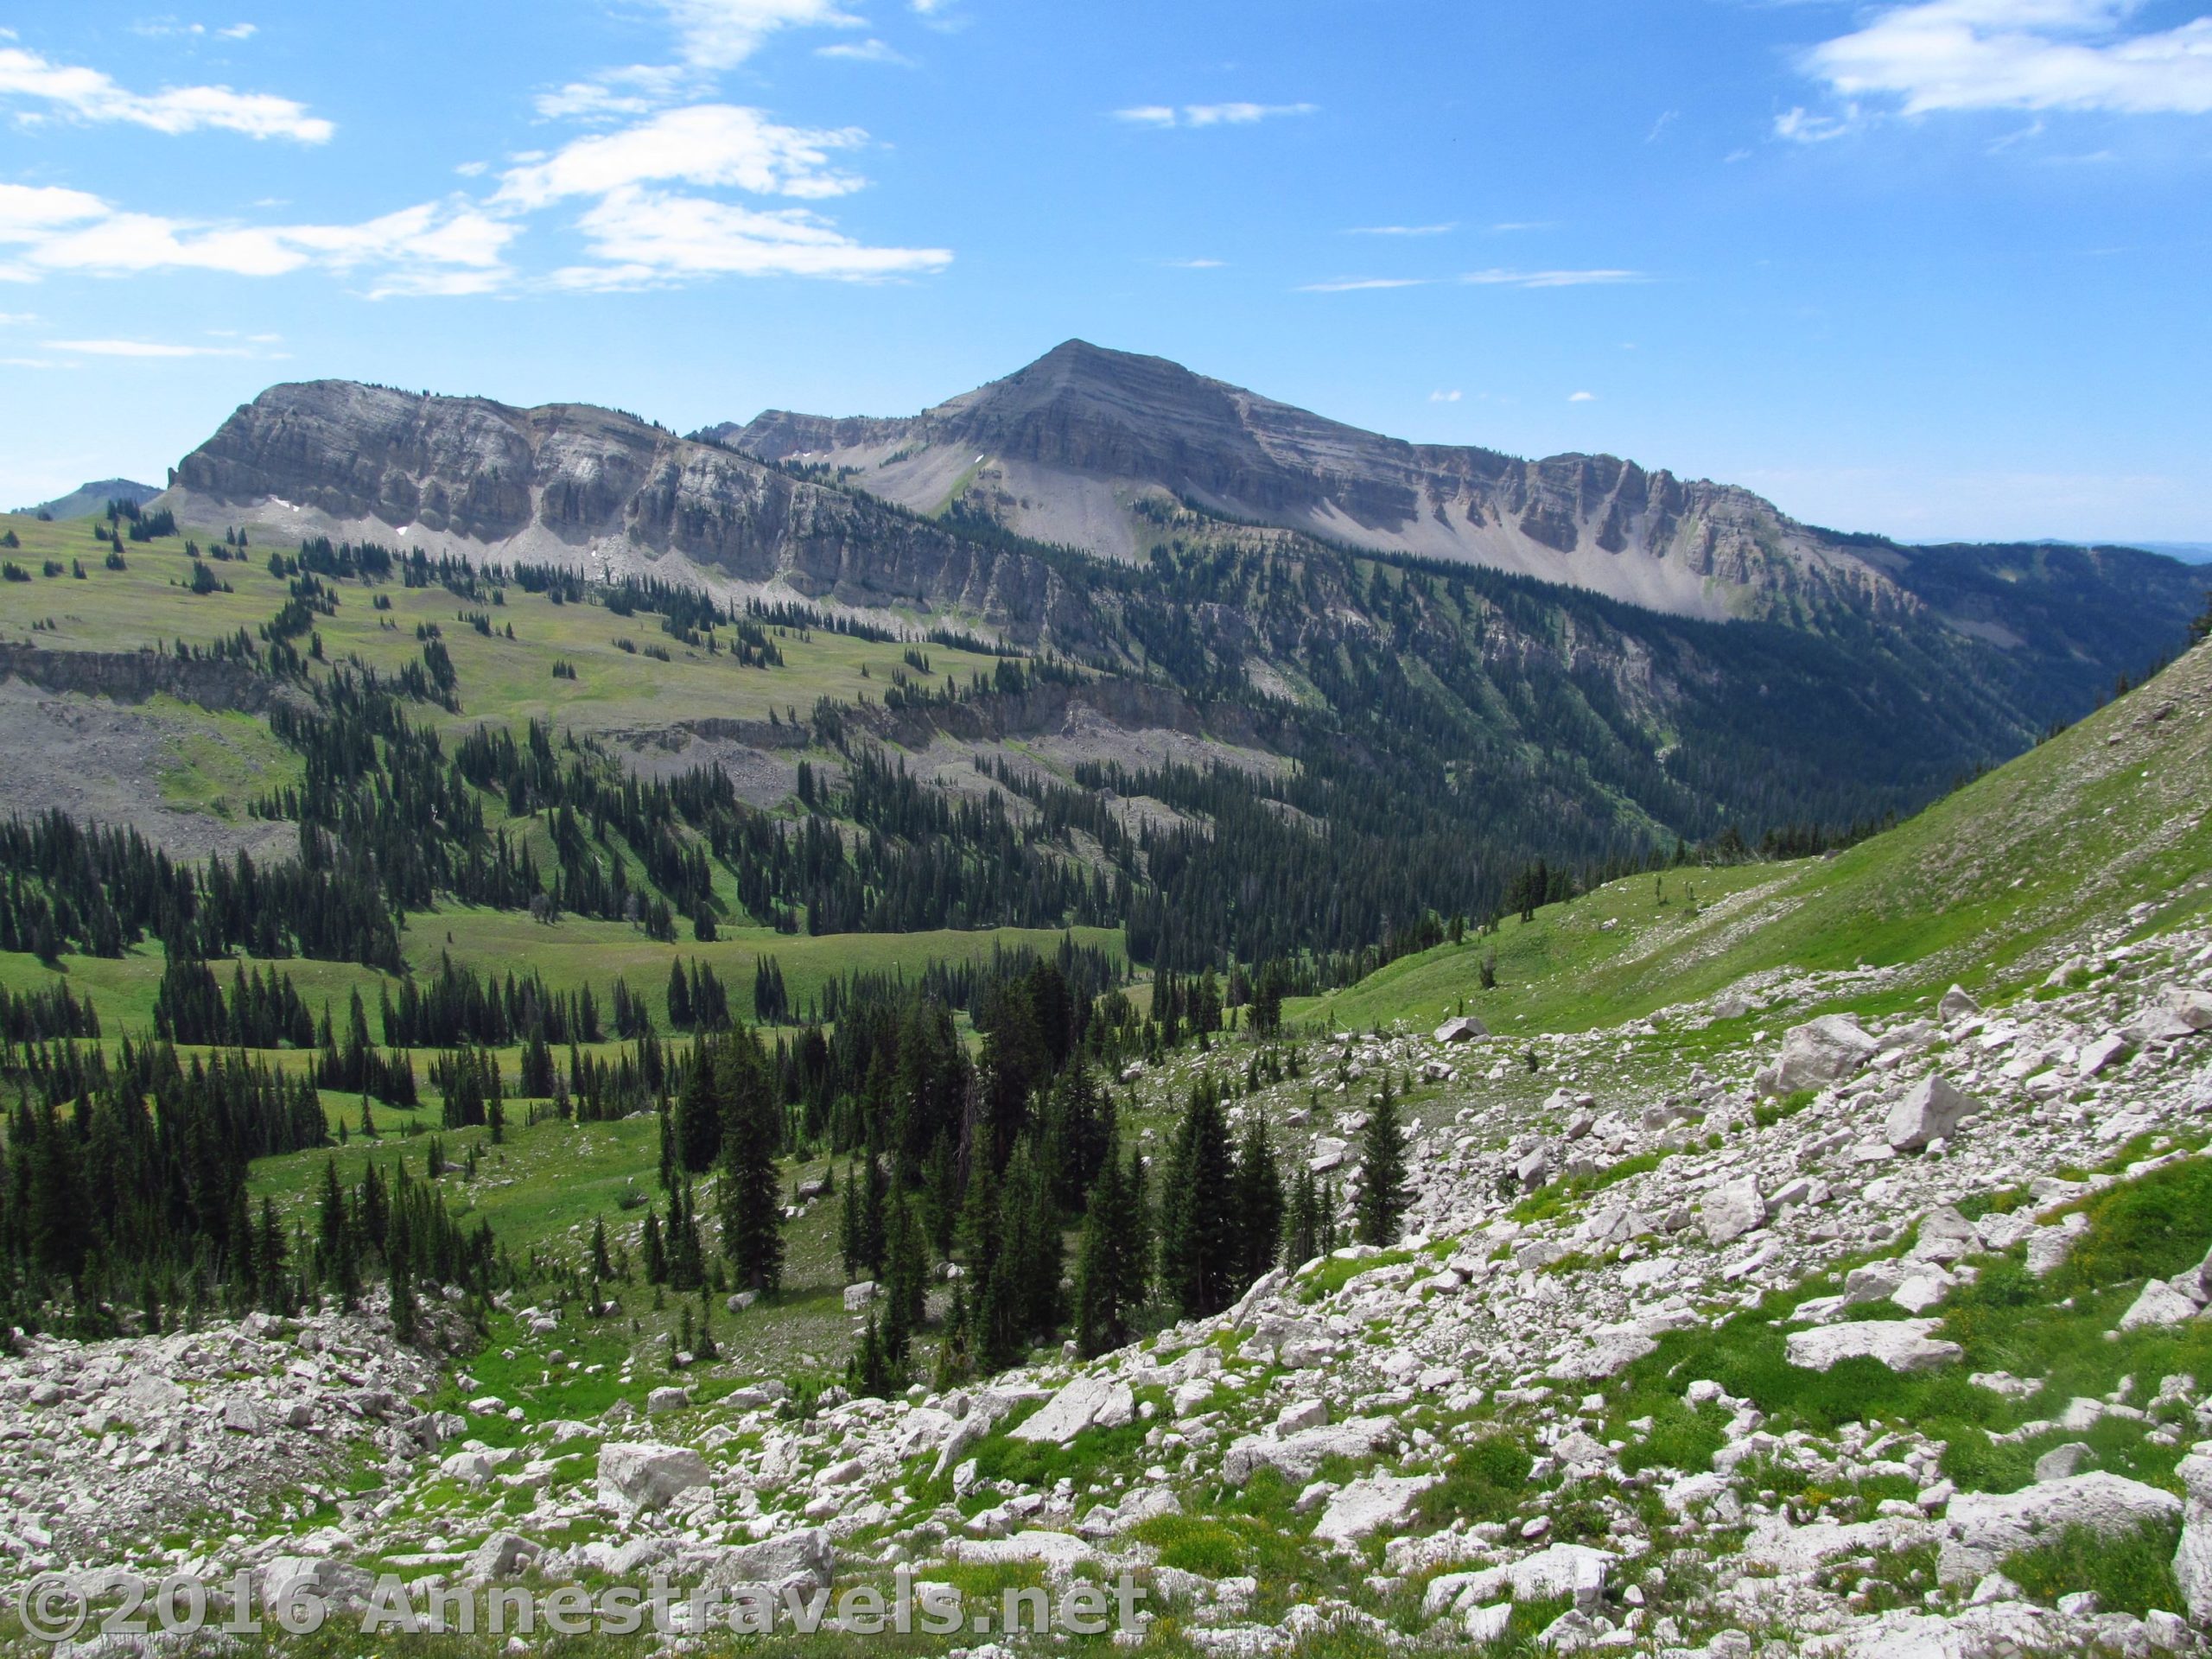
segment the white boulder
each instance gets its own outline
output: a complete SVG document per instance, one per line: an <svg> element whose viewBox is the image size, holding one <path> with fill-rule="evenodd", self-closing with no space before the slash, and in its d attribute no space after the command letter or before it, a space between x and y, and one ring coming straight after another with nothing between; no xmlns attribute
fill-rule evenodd
<svg viewBox="0 0 2212 1659"><path fill-rule="evenodd" d="M1824 1372L1848 1358L1872 1358L1895 1372L1930 1370L1962 1359L1964 1351L1957 1343L1933 1338L1929 1335L1942 1322L1933 1319L1845 1322L1789 1334L1786 1340L1786 1358L1794 1366Z"/></svg>
<svg viewBox="0 0 2212 1659"><path fill-rule="evenodd" d="M601 1446L597 1474L597 1497L603 1507L630 1512L650 1510L664 1506L683 1491L711 1484L710 1471L698 1452L689 1448L660 1444L611 1442Z"/></svg>

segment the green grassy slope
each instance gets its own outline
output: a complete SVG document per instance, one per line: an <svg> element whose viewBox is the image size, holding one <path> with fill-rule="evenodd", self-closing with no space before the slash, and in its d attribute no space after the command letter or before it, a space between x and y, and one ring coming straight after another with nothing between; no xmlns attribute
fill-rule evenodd
<svg viewBox="0 0 2212 1659"><path fill-rule="evenodd" d="M1517 1029L1586 1029L1712 994L1761 970L1896 968L1886 993L1904 996L1956 981L1985 988L2049 965L2093 922L2121 918L2146 931L2212 909L2212 645L2194 649L2153 681L1898 826L1832 858L1629 878L1539 912L1526 926L1509 918L1497 935L1407 957L1338 994L1287 1004L1285 1018L1361 1027L1402 1020L1431 1024L1460 1007ZM1480 963L1496 950L1497 987L1480 989Z"/></svg>
<svg viewBox="0 0 2212 1659"><path fill-rule="evenodd" d="M751 669L671 640L652 614L620 617L598 606L561 605L510 584L498 607L464 602L442 587L408 589L395 580L369 588L337 582L338 613L316 620L327 659L339 662L354 655L388 675L419 658L418 625L438 625L462 686L463 713L441 718L448 731L547 717L581 734L667 727L690 718L760 720L795 709L804 716L822 696L843 702L878 698L904 667L901 645L824 632L777 635L784 666ZM269 547L250 547L240 559L205 562L233 591L192 594L182 537L124 544L125 570L106 569L89 519L60 524L0 514L0 530L14 531L22 548L3 555L33 579L0 582L0 640L57 650L122 652L178 641L203 647L245 628L250 636L286 601L286 582L268 570ZM933 644L927 648L936 681L950 674L962 685L996 665L990 656ZM483 637L461 615L480 608L516 639ZM556 659L577 670L575 681L552 678ZM65 567L57 577L40 574L49 559ZM390 611L373 609L372 594L390 599ZM667 650L667 662L645 655L647 647ZM80 582L68 573L73 560L86 573Z"/></svg>

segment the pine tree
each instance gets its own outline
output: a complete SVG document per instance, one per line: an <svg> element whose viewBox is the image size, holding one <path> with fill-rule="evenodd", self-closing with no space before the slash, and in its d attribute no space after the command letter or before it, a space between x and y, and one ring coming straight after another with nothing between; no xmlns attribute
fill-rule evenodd
<svg viewBox="0 0 2212 1659"><path fill-rule="evenodd" d="M591 1270L595 1281L602 1282L613 1277L604 1221L602 1217L595 1219L591 1247Z"/></svg>
<svg viewBox="0 0 2212 1659"><path fill-rule="evenodd" d="M1320 1221L1315 1179L1309 1167L1300 1169L1294 1181L1288 1206L1284 1236L1283 1266L1295 1269L1320 1254Z"/></svg>
<svg viewBox="0 0 2212 1659"><path fill-rule="evenodd" d="M719 1046L715 1065L727 1072L719 1091L727 1114L721 1132L721 1223L722 1249L739 1280L753 1291L770 1295L781 1287L785 1260L784 1216L777 1162L780 1122L774 1078L756 1037L743 1032Z"/></svg>
<svg viewBox="0 0 2212 1659"><path fill-rule="evenodd" d="M1123 1345L1130 1340L1133 1315L1144 1300L1143 1227L1140 1211L1141 1194L1134 1185L1141 1175L1122 1163L1112 1143L1090 1195L1082 1230L1076 1280L1077 1338L1080 1351L1087 1358Z"/></svg>
<svg viewBox="0 0 2212 1659"><path fill-rule="evenodd" d="M1360 1241L1380 1247L1394 1243L1409 1200L1407 1186L1405 1135L1400 1124L1395 1102L1387 1077L1363 1133L1363 1161L1357 1216Z"/></svg>
<svg viewBox="0 0 2212 1659"><path fill-rule="evenodd" d="M1204 1076L1194 1087L1170 1154L1161 1200L1161 1279L1167 1293L1185 1318L1204 1318L1223 1311L1233 1298L1231 1281L1238 1260L1232 1189L1234 1169L1225 1125L1212 1078Z"/></svg>
<svg viewBox="0 0 2212 1659"><path fill-rule="evenodd" d="M894 1370L887 1355L875 1316L872 1312L868 1317L860 1344L848 1368L848 1387L857 1395L887 1397L897 1388Z"/></svg>
<svg viewBox="0 0 2212 1659"><path fill-rule="evenodd" d="M1237 1274L1240 1288L1254 1282L1274 1268L1283 1226L1284 1198L1281 1178L1263 1114L1252 1109L1238 1147L1234 1181L1234 1202L1238 1252Z"/></svg>
<svg viewBox="0 0 2212 1659"><path fill-rule="evenodd" d="M652 1208L648 1206L643 1226L641 1246L642 1263L646 1282L657 1285L664 1283L667 1278L667 1262L661 1229Z"/></svg>
<svg viewBox="0 0 2212 1659"><path fill-rule="evenodd" d="M698 1230L691 1184L685 1179L671 1196L671 1211L667 1238L667 1281L671 1289L686 1293L698 1289L704 1281L703 1249Z"/></svg>
<svg viewBox="0 0 2212 1659"><path fill-rule="evenodd" d="M884 1280L885 1310L881 1334L887 1358L893 1366L904 1369L908 1359L911 1340L925 1318L929 1262L925 1241L910 1201L900 1196L891 1199L891 1215Z"/></svg>

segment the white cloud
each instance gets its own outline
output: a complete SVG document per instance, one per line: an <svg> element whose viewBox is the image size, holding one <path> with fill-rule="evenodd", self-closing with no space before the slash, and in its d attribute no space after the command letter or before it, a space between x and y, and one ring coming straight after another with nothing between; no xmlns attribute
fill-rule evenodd
<svg viewBox="0 0 2212 1659"><path fill-rule="evenodd" d="M179 268L273 277L313 267L369 279L371 296L489 291L510 277L501 255L517 228L462 200L418 205L357 225L245 226L200 223L118 209L97 196L63 188L0 185L0 242L22 250L0 276L29 282L58 271L110 276Z"/></svg>
<svg viewBox="0 0 2212 1659"><path fill-rule="evenodd" d="M1815 48L1803 60L1806 71L1846 97L1892 96L1905 114L1998 108L2200 114L2212 112L2212 16L2202 16L2168 29L2132 31L2126 27L2140 0L1915 0L1884 9L1862 28Z"/></svg>
<svg viewBox="0 0 2212 1659"><path fill-rule="evenodd" d="M1140 105L1114 111L1115 118L1133 124L1160 129L1181 127L1199 128L1226 124L1251 124L1271 118L1311 114L1319 109L1314 104L1268 105L1249 102L1183 105L1180 109L1166 105Z"/></svg>
<svg viewBox="0 0 2212 1659"><path fill-rule="evenodd" d="M46 349L79 355L136 359L181 359L213 357L249 357L254 354L244 347L194 346L116 339L47 341Z"/></svg>
<svg viewBox="0 0 2212 1659"><path fill-rule="evenodd" d="M1556 221L1509 221L1494 224L1489 227L1495 233L1511 233L1538 231L1554 228Z"/></svg>
<svg viewBox="0 0 2212 1659"><path fill-rule="evenodd" d="M1377 226L1351 228L1343 233L1356 235L1416 238L1446 234L1457 229L1457 224L1448 222L1425 226Z"/></svg>
<svg viewBox="0 0 2212 1659"><path fill-rule="evenodd" d="M213 29L200 22L182 23L170 18L145 20L130 25L131 32L149 38L207 37L240 41L251 38L258 30L255 24L241 22Z"/></svg>
<svg viewBox="0 0 2212 1659"><path fill-rule="evenodd" d="M834 0L660 0L660 4L677 32L680 55L686 63L702 71L715 72L734 67L757 51L770 35L784 29L810 27L859 28L862 20L841 10Z"/></svg>
<svg viewBox="0 0 2212 1659"><path fill-rule="evenodd" d="M646 114L669 104L696 86L697 79L690 70L676 66L634 65L603 71L589 79L570 82L535 97L533 108L541 119L601 123Z"/></svg>
<svg viewBox="0 0 2212 1659"><path fill-rule="evenodd" d="M64 188L0 184L0 243L35 240L60 227L101 218L110 212L106 203L94 194Z"/></svg>
<svg viewBox="0 0 2212 1659"><path fill-rule="evenodd" d="M1462 401L1463 392L1458 389L1432 391L1427 400L1433 404L1455 404Z"/></svg>
<svg viewBox="0 0 2212 1659"><path fill-rule="evenodd" d="M910 67L912 60L880 39L871 38L861 43L840 42L816 48L816 54L826 58L851 61L886 63Z"/></svg>
<svg viewBox="0 0 2212 1659"><path fill-rule="evenodd" d="M1574 404L1587 403L1596 401L1596 394L1585 391L1579 391L1569 395L1567 401Z"/></svg>
<svg viewBox="0 0 2212 1659"><path fill-rule="evenodd" d="M1541 289L1643 283L1649 279L1643 273L1630 270L1608 269L1532 270L1493 269L1464 274L1457 280L1468 284Z"/></svg>
<svg viewBox="0 0 2212 1659"><path fill-rule="evenodd" d="M626 186L612 191L584 213L578 222L600 264L556 272L555 284L571 289L628 289L718 275L809 276L855 280L876 279L940 270L952 260L947 250L869 247L860 243L806 209L758 210L731 203Z"/></svg>
<svg viewBox="0 0 2212 1659"><path fill-rule="evenodd" d="M1160 262L1172 268L1192 270L1210 270L1222 268L1226 263L1219 259L1203 257L1167 259Z"/></svg>
<svg viewBox="0 0 2212 1659"><path fill-rule="evenodd" d="M1776 116L1773 125L1776 137L1805 145L1823 143L1845 136L1858 125L1858 107L1852 105L1840 117L1817 115L1798 106Z"/></svg>
<svg viewBox="0 0 2212 1659"><path fill-rule="evenodd" d="M1389 289L1429 285L1433 278L1345 278L1300 285L1297 292L1333 293Z"/></svg>
<svg viewBox="0 0 2212 1659"><path fill-rule="evenodd" d="M279 137L311 144L325 143L335 130L331 122L311 115L296 101L268 94L242 93L223 86L174 86L152 94L130 93L103 72L54 63L31 51L0 47L0 97L39 100L68 118L89 122L123 121L174 136L204 129L233 131L257 139Z"/></svg>
<svg viewBox="0 0 2212 1659"><path fill-rule="evenodd" d="M723 105L702 105L670 111L620 131L577 139L550 156L507 171L493 204L529 211L574 195L601 195L631 186L669 181L699 187L734 186L755 194L817 199L842 195L862 188L862 180L829 169L830 151L855 149L867 141L860 129L802 130L778 124L758 110Z"/></svg>

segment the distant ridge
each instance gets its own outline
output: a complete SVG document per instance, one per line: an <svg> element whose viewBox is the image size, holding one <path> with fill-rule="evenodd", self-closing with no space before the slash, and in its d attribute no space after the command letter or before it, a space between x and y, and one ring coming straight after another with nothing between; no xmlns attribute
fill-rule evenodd
<svg viewBox="0 0 2212 1659"><path fill-rule="evenodd" d="M162 488L121 478L85 482L69 493L19 512L30 515L42 513L57 520L82 517L103 512L110 500L124 500L140 506L160 493Z"/></svg>

